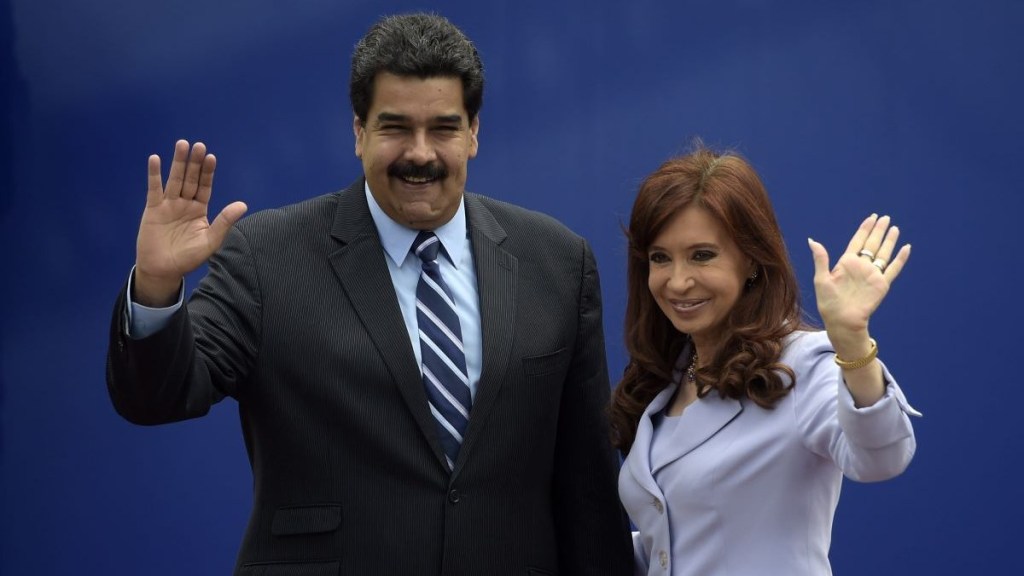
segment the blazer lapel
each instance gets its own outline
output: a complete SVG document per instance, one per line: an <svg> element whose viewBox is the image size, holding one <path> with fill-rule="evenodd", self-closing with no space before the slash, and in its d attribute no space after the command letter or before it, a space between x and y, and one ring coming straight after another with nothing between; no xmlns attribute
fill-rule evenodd
<svg viewBox="0 0 1024 576"><path fill-rule="evenodd" d="M668 464L685 456L718 433L743 411L743 405L739 400L721 397L714 391L687 406L674 430L671 440L657 458L658 466L654 467L651 452L654 430L651 415L664 410L671 400L678 387L678 379L682 377L682 366L677 364L673 377L674 382L657 394L645 410L639 422L636 436L626 464L637 481L652 494L662 494L654 479L654 475ZM688 343L681 353L679 358L690 358L690 348Z"/></svg>
<svg viewBox="0 0 1024 576"><path fill-rule="evenodd" d="M640 485L651 494L661 497L662 492L655 482L651 465L651 449L653 437L653 423L650 415L663 409L672 397L677 387L675 384L671 384L659 393L648 406L640 419L634 441L625 462L630 472Z"/></svg>
<svg viewBox="0 0 1024 576"><path fill-rule="evenodd" d="M505 378L513 343L514 328L517 258L500 246L507 236L504 230L475 194L465 193L465 201L469 233L477 277L480 306L482 345L482 369L465 436L453 474L457 474L471 452L485 424Z"/></svg>
<svg viewBox="0 0 1024 576"><path fill-rule="evenodd" d="M385 254L368 208L364 192L364 183L361 179L340 194L331 235L341 243L341 247L328 257L343 288L360 318L364 328L375 343L399 390L440 464L447 468L447 464L437 436L436 422L429 412L426 395L390 274L385 261Z"/></svg>
<svg viewBox="0 0 1024 576"><path fill-rule="evenodd" d="M739 400L719 397L717 392L713 391L706 396L697 400L685 408L675 429L671 441L666 448L665 452L659 455L657 468L651 469L653 473L688 454L718 433L743 411L743 406Z"/></svg>

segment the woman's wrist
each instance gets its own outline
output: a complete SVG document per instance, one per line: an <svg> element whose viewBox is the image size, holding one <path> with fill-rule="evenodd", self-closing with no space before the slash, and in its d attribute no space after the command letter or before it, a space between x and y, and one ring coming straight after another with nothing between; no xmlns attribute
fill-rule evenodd
<svg viewBox="0 0 1024 576"><path fill-rule="evenodd" d="M845 371L860 369L872 363L876 359L878 352L877 342L872 338L868 338L869 346L868 351L859 356L849 356L836 351L835 360L836 364Z"/></svg>

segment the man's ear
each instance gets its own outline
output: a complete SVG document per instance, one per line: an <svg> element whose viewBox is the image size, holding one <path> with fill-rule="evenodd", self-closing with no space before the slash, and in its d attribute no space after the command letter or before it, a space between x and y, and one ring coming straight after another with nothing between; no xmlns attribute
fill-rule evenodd
<svg viewBox="0 0 1024 576"><path fill-rule="evenodd" d="M365 136L365 125L357 115L353 113L353 131L355 139L355 154L358 158L362 158L363 140Z"/></svg>
<svg viewBox="0 0 1024 576"><path fill-rule="evenodd" d="M471 122L469 126L470 134L470 143L468 155L468 158L473 158L477 155L478 149L478 135L480 122L479 118L480 118L478 113Z"/></svg>

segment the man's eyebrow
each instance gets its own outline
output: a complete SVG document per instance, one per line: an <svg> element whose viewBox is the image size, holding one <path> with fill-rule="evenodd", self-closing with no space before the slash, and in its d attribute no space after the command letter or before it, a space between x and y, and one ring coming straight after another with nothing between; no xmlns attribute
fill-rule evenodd
<svg viewBox="0 0 1024 576"><path fill-rule="evenodd" d="M439 123L454 124L461 124L462 116L458 114L453 114L451 115L443 115L435 117L435 121Z"/></svg>
<svg viewBox="0 0 1024 576"><path fill-rule="evenodd" d="M376 118L378 122L399 122L406 121L408 118L404 115L386 112L381 112Z"/></svg>
<svg viewBox="0 0 1024 576"><path fill-rule="evenodd" d="M401 123L410 121L409 116L390 112L382 112L377 115L376 120L379 123L397 122ZM459 114L451 114L449 115L441 115L433 117L432 122L439 124L457 124L461 125L463 117Z"/></svg>

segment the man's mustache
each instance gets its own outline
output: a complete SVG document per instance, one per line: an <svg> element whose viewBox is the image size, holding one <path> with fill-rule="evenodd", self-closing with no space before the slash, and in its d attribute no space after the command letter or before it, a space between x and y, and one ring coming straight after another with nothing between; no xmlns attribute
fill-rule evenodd
<svg viewBox="0 0 1024 576"><path fill-rule="evenodd" d="M388 171L388 176L399 178L425 179L430 180L441 179L446 178L448 174L447 170L442 164L434 162L422 165L418 165L410 162L397 162L389 166Z"/></svg>

